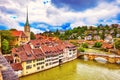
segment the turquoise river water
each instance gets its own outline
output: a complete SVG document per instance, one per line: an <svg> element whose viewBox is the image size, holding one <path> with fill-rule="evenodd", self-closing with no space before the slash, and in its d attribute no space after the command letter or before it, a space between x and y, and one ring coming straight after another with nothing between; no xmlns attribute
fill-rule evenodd
<svg viewBox="0 0 120 80"><path fill-rule="evenodd" d="M47 70L33 74L20 78L20 80L120 80L120 65L116 64L108 64L98 63L94 61L86 61L79 59L75 59L77 60L74 60L70 62L63 64L60 66L55 67L48 70Z"/></svg>

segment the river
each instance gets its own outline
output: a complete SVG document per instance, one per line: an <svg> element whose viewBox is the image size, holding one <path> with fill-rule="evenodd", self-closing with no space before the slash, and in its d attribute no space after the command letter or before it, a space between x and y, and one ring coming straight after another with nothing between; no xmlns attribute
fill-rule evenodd
<svg viewBox="0 0 120 80"><path fill-rule="evenodd" d="M116 64L108 64L98 63L94 61L86 61L79 59L75 59L77 60L74 60L70 62L63 64L60 66L58 66L54 68L52 68L48 70L40 72L30 75L20 78L20 80L120 80L120 65Z"/></svg>

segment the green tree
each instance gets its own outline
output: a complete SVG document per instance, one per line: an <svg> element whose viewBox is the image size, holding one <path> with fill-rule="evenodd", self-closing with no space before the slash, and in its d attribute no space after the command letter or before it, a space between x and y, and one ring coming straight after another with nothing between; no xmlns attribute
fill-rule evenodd
<svg viewBox="0 0 120 80"><path fill-rule="evenodd" d="M88 48L88 44L87 43L83 43L82 42L81 47L86 48Z"/></svg>
<svg viewBox="0 0 120 80"><path fill-rule="evenodd" d="M116 39L114 43L116 49L118 49L118 54L120 54L120 39Z"/></svg>
<svg viewBox="0 0 120 80"><path fill-rule="evenodd" d="M72 32L75 33L77 33L78 32L78 28L74 27L76 28L73 28Z"/></svg>
<svg viewBox="0 0 120 80"><path fill-rule="evenodd" d="M9 30L11 31L17 31L17 30L13 28L11 29Z"/></svg>
<svg viewBox="0 0 120 80"><path fill-rule="evenodd" d="M85 49L83 47L79 47L78 50L80 52L85 52Z"/></svg>
<svg viewBox="0 0 120 80"><path fill-rule="evenodd" d="M120 49L120 39L116 39L115 42L115 47L116 49Z"/></svg>
<svg viewBox="0 0 120 80"><path fill-rule="evenodd" d="M2 45L2 52L3 54L7 54L11 52L10 51L9 43L5 38L2 42L1 47Z"/></svg>
<svg viewBox="0 0 120 80"><path fill-rule="evenodd" d="M57 36L61 35L60 34L59 30L57 29L55 33L53 33Z"/></svg>
<svg viewBox="0 0 120 80"><path fill-rule="evenodd" d="M32 40L36 39L35 35L32 31L30 34L31 41Z"/></svg>
<svg viewBox="0 0 120 80"><path fill-rule="evenodd" d="M116 37L117 33L118 33L117 28L114 28L114 33L113 37Z"/></svg>
<svg viewBox="0 0 120 80"><path fill-rule="evenodd" d="M95 42L94 47L100 48L102 45L102 43L100 42Z"/></svg>
<svg viewBox="0 0 120 80"><path fill-rule="evenodd" d="M104 41L105 37L105 30L104 28L102 34L100 34L101 39L103 39Z"/></svg>
<svg viewBox="0 0 120 80"><path fill-rule="evenodd" d="M5 38L9 43L12 39L13 41L15 37L13 35L12 37L11 31L7 30L2 30L1 32L0 30L1 38L2 42Z"/></svg>

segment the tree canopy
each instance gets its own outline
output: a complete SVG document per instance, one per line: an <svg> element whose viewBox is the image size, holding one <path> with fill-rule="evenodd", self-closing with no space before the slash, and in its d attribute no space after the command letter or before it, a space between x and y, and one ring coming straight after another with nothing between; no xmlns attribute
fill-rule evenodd
<svg viewBox="0 0 120 80"><path fill-rule="evenodd" d="M88 43L83 43L80 45L84 48L88 48Z"/></svg>
<svg viewBox="0 0 120 80"><path fill-rule="evenodd" d="M94 36L98 35L103 41L105 39L107 34L113 35L111 36L115 38L116 38L116 34L117 36L119 32L120 35L120 31L117 29L118 25L113 24L115 25L103 25L101 24L96 27L94 26L77 26L72 29L64 31L65 32L60 32L58 29L54 32L50 32L50 31L48 32L44 32L45 35L50 36L58 37L63 40L71 40L69 39L74 40L79 38L77 37L81 37L81 39L83 39L89 34L93 35L92 36L93 39L94 37Z"/></svg>
<svg viewBox="0 0 120 80"><path fill-rule="evenodd" d="M30 34L31 41L32 40L36 39L35 35L32 31Z"/></svg>
<svg viewBox="0 0 120 80"><path fill-rule="evenodd" d="M8 42L9 41L14 39L14 36L12 36L11 31L7 30L2 30L3 31L0 31L1 36L1 40L2 42L5 38Z"/></svg>
<svg viewBox="0 0 120 80"><path fill-rule="evenodd" d="M100 48L102 45L102 43L100 42L95 42L94 47Z"/></svg>
<svg viewBox="0 0 120 80"><path fill-rule="evenodd" d="M3 54L7 54L11 52L10 51L9 43L5 38L2 42L2 46L1 44L2 48L2 52Z"/></svg>
<svg viewBox="0 0 120 80"><path fill-rule="evenodd" d="M120 39L116 39L114 44L116 49L119 49L120 51Z"/></svg>

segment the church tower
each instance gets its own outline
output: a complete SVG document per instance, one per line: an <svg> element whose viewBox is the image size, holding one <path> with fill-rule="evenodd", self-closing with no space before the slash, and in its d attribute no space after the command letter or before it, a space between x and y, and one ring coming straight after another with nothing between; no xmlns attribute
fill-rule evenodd
<svg viewBox="0 0 120 80"><path fill-rule="evenodd" d="M30 41L30 27L28 17L28 7L27 9L27 13L26 22L24 26L24 32L28 38L28 41Z"/></svg>

